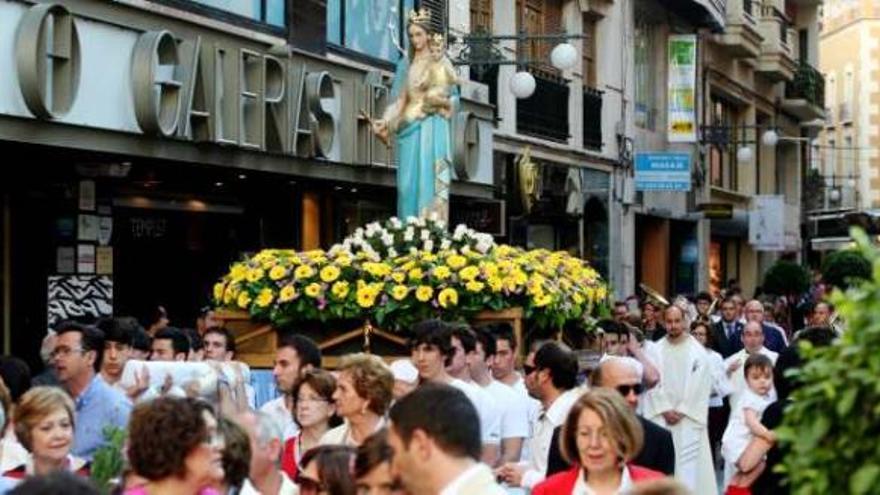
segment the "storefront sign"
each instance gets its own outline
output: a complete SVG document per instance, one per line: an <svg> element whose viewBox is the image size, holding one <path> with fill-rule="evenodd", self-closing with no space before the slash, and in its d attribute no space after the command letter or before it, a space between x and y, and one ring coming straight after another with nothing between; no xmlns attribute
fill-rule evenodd
<svg viewBox="0 0 880 495"><path fill-rule="evenodd" d="M696 142L697 138L696 127L696 77L697 73L696 54L697 39L695 35L670 35L668 41L668 117L667 132L669 142Z"/></svg>
<svg viewBox="0 0 880 495"><path fill-rule="evenodd" d="M75 17L67 7L53 2L30 6L14 3L0 3L0 30L15 31L13 57L6 59L0 54L0 73L10 72L6 60L15 60L18 76L8 89L0 81L0 113L167 138L197 142L208 142L306 158L322 158L338 162L380 164L392 163L387 149L371 134L369 119L378 118L386 105L388 88L381 75L356 70L275 48L246 47L232 37L203 38L196 33L182 33L169 30L138 30L137 25L126 29L114 24L110 30L101 19ZM462 180L476 175L480 135L476 130L477 117L470 112L456 117L456 141L462 148L455 154L455 166ZM17 101L2 101L4 96L20 92L24 99L23 109Z"/></svg>
<svg viewBox="0 0 880 495"><path fill-rule="evenodd" d="M722 220L733 219L733 205L728 203L703 203L698 205L697 206L697 210L703 212L703 218L707 219Z"/></svg>
<svg viewBox="0 0 880 495"><path fill-rule="evenodd" d="M749 242L756 251L780 251L786 248L785 225L785 210L784 197L780 195L758 195L753 197L753 208L750 212L749 219Z"/></svg>
<svg viewBox="0 0 880 495"><path fill-rule="evenodd" d="M637 153L635 163L635 186L637 191L676 191L685 192L691 189L690 155L686 153L659 152L655 153Z"/></svg>

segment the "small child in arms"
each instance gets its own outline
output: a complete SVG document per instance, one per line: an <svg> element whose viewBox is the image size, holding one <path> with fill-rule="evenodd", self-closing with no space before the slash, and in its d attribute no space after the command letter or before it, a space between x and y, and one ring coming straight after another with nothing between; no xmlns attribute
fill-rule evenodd
<svg viewBox="0 0 880 495"><path fill-rule="evenodd" d="M747 487L763 472L765 465L764 461L750 471L744 472L740 469L739 461L750 442L758 436L770 443L775 443L776 435L760 423L764 411L774 400L772 395L773 387L773 364L767 356L755 353L747 358L743 370L748 388L737 402L731 405L731 414L728 426L723 435L721 452L725 461L724 470L724 483L728 494L739 494L750 493Z"/></svg>

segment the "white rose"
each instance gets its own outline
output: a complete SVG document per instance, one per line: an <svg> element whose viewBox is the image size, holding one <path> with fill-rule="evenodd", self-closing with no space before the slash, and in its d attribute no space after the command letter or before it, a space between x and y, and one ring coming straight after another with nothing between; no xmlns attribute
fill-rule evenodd
<svg viewBox="0 0 880 495"><path fill-rule="evenodd" d="M409 254L411 255L415 255L418 253L418 249L414 246L409 248Z"/></svg>
<svg viewBox="0 0 880 495"><path fill-rule="evenodd" d="M396 258L398 255L397 251L392 247L391 246L388 250L388 257L391 258Z"/></svg>
<svg viewBox="0 0 880 495"><path fill-rule="evenodd" d="M412 242L414 237L414 233L411 229L407 229L404 234L404 241L407 242Z"/></svg>
<svg viewBox="0 0 880 495"><path fill-rule="evenodd" d="M441 250L446 250L450 248L451 246L451 241L447 239L443 239L441 243Z"/></svg>
<svg viewBox="0 0 880 495"><path fill-rule="evenodd" d="M424 230L422 230L420 234L420 237L422 241L428 240L430 236L430 231L426 229Z"/></svg>
<svg viewBox="0 0 880 495"><path fill-rule="evenodd" d="M439 218L439 216L437 212L436 211L432 211L429 217L429 219L433 222L437 222L437 221Z"/></svg>
<svg viewBox="0 0 880 495"><path fill-rule="evenodd" d="M406 219L406 223L409 225L417 224L418 223L418 219L416 217L412 216L408 216Z"/></svg>
<svg viewBox="0 0 880 495"><path fill-rule="evenodd" d="M432 240L428 239L429 240L425 240L423 247L424 250L428 252L433 252L434 244Z"/></svg>
<svg viewBox="0 0 880 495"><path fill-rule="evenodd" d="M388 237L387 235L382 237L382 241L383 243L386 247L390 247L393 243L393 239L389 236Z"/></svg>

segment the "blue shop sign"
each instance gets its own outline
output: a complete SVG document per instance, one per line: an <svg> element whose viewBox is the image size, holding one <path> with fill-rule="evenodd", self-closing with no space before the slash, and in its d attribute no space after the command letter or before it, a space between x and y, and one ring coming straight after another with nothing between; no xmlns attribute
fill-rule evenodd
<svg viewBox="0 0 880 495"><path fill-rule="evenodd" d="M687 153L653 152L651 153L637 153L635 163L635 187L637 191L691 191L691 155Z"/></svg>

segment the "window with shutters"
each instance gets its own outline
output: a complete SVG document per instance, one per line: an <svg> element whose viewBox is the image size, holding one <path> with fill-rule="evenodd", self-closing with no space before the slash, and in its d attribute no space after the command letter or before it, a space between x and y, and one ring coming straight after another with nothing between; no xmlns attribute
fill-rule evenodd
<svg viewBox="0 0 880 495"><path fill-rule="evenodd" d="M471 0L470 5L470 23L471 31L475 33L479 32L492 33L493 6L493 0Z"/></svg>
<svg viewBox="0 0 880 495"><path fill-rule="evenodd" d="M582 55L582 76L584 85L595 89L597 85L596 62L596 24L597 20L593 16L583 15L582 32L583 35L581 51Z"/></svg>
<svg viewBox="0 0 880 495"><path fill-rule="evenodd" d="M398 46L407 47L406 18L415 5L415 0L327 0L327 39L330 44L370 57L390 62L396 62L400 56ZM431 20L442 26L446 18ZM434 2L443 2L443 0L430 0Z"/></svg>
<svg viewBox="0 0 880 495"><path fill-rule="evenodd" d="M528 35L551 34L563 32L562 21L562 0L517 0L516 4L517 12L517 31L523 31ZM550 53L558 42L554 40L526 40L518 49L522 59L530 61L529 70L535 75L550 79L561 80L561 72L550 64Z"/></svg>

